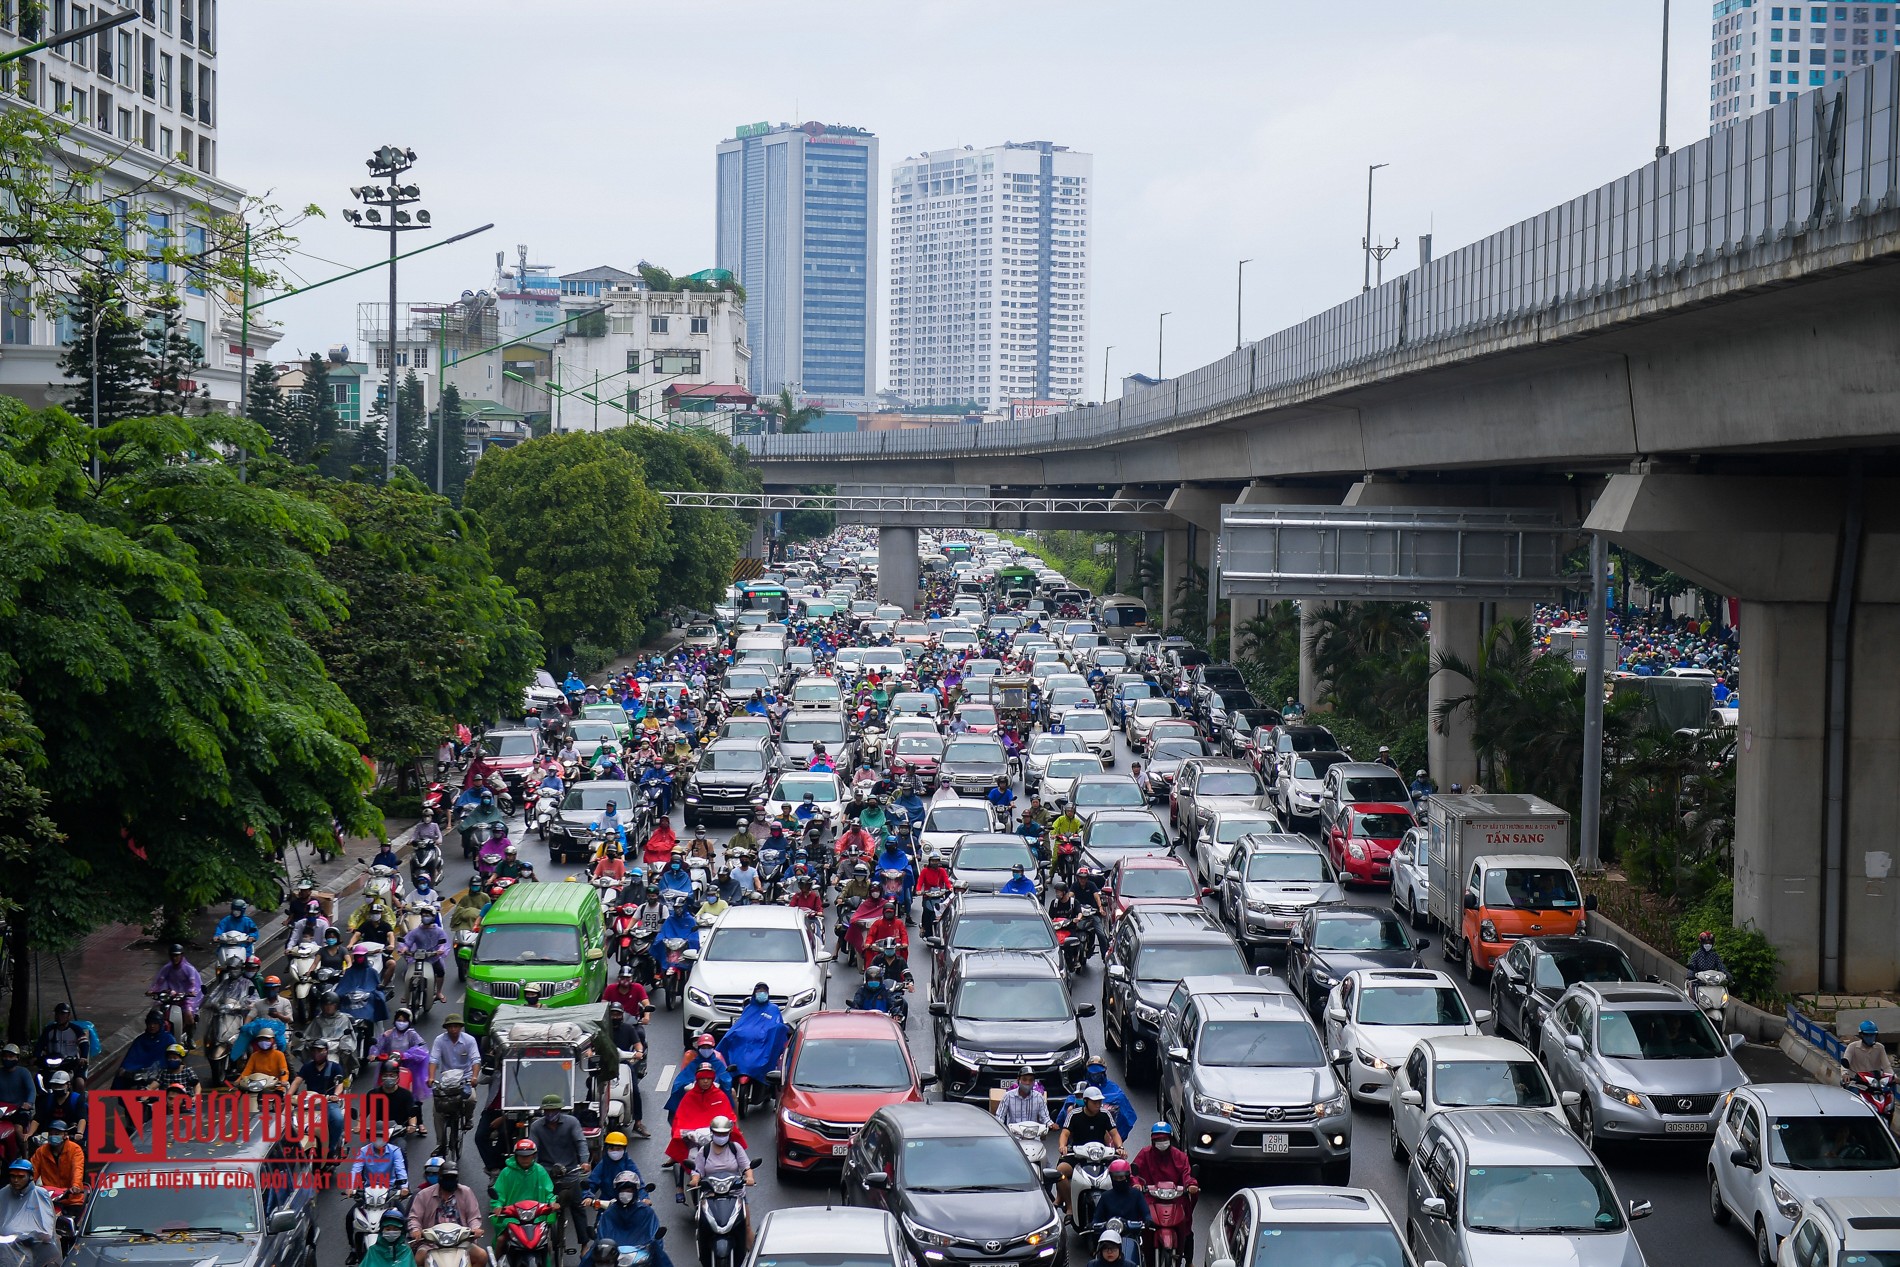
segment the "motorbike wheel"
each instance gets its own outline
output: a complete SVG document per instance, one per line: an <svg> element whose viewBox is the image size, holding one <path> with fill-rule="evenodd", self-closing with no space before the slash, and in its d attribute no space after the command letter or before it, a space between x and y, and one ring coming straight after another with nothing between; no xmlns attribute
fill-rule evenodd
<svg viewBox="0 0 1900 1267"><path fill-rule="evenodd" d="M455 957L457 979L464 982L467 980L469 968L468 961L457 954Z"/></svg>
<svg viewBox="0 0 1900 1267"><path fill-rule="evenodd" d="M496 807L504 818L513 816L515 807L512 794L504 791L498 794L496 798Z"/></svg>
<svg viewBox="0 0 1900 1267"><path fill-rule="evenodd" d="M678 976L676 975L668 981L665 989L666 1005L668 1011L678 1010L681 999L681 989Z"/></svg>

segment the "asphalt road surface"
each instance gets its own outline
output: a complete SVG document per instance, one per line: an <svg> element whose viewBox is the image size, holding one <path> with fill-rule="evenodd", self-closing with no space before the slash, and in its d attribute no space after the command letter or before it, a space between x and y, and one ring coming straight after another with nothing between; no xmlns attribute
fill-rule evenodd
<svg viewBox="0 0 1900 1267"><path fill-rule="evenodd" d="M1621 1198L1653 1202L1653 1215L1635 1225L1645 1256L1651 1264L1695 1263L1698 1267L1742 1267L1753 1260L1752 1244L1746 1232L1712 1226L1705 1179L1707 1144L1647 1144L1602 1154ZM634 1140L630 1155L648 1180L660 1184L653 1200L668 1231L667 1249L676 1267L694 1262L689 1207L674 1203L661 1156L667 1134L660 1089L684 1047L679 1014L660 1007L649 1029L649 1076L644 1089L652 1140ZM1383 1109L1355 1106L1351 1183L1376 1190L1403 1220L1406 1171L1389 1156L1389 1117ZM813 1183L780 1184L772 1166L774 1131L770 1114L757 1111L741 1122L759 1166L752 1196L754 1212L789 1206L810 1206L838 1200L838 1190ZM1208 1219L1237 1187L1260 1184L1319 1182L1314 1168L1262 1166L1200 1176L1203 1190L1197 1213L1195 1253L1202 1256ZM320 1267L340 1267L345 1256L348 1200L331 1192L319 1198ZM919 1071L934 1069L929 1017L919 1001L908 1024ZM535 839L516 824L510 832L545 880L559 881L579 868L552 866ZM1153 1094L1124 1084L1140 1114L1133 1143L1141 1146L1156 1115ZM1099 1003L1102 977L1099 959L1073 982L1077 1001ZM837 963L828 996L835 1007L855 989L857 972ZM484 1170L471 1142L465 1145L461 1165L464 1181L480 1193ZM461 888L470 875L451 834L446 890ZM432 1038L445 1014L460 1007L460 991L451 971L449 1006L438 1005L423 1028ZM407 1151L412 1174L418 1170L431 1149L424 1141L409 1141ZM1100 1015L1085 1021L1093 1052L1104 1053ZM1385 905L1384 892L1357 889L1350 898L1355 904ZM1474 1008L1489 1005L1482 992L1452 973ZM1122 1083L1119 1056L1107 1053L1112 1078ZM1126 772L1128 756L1118 737L1118 772ZM1441 967L1434 936L1426 966ZM676 809L674 827L689 839ZM724 839L718 828L708 827L715 841ZM1280 968L1277 955L1266 962ZM575 1258L570 1239L568 1261Z"/></svg>

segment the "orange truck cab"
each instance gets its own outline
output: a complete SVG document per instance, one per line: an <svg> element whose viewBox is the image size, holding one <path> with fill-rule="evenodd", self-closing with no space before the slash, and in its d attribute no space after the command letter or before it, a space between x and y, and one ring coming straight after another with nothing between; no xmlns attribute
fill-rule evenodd
<svg viewBox="0 0 1900 1267"><path fill-rule="evenodd" d="M1525 937L1581 935L1586 929L1587 911L1595 906L1594 896L1584 897L1568 861L1547 855L1503 854L1471 858L1464 887L1459 940L1467 976L1475 980L1489 971L1515 941Z"/></svg>

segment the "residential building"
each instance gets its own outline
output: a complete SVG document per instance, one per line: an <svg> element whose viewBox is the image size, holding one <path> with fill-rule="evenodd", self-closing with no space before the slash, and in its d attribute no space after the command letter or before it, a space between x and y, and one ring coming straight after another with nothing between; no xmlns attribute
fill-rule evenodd
<svg viewBox="0 0 1900 1267"><path fill-rule="evenodd" d="M1853 68L1882 60L1900 48L1900 4L1766 4L1758 0L1717 0L1713 7L1710 84L1710 122L1713 129L1842 78Z"/></svg>
<svg viewBox="0 0 1900 1267"><path fill-rule="evenodd" d="M209 225L237 213L244 191L219 176L219 63L216 0L0 0L0 55L128 8L139 9L139 19L107 32L0 65L0 91L7 109L37 109L58 115L71 125L56 164L76 172L94 172L96 194L114 201L132 245L155 255L168 246L199 253L208 249ZM193 271L155 258L143 264L147 280L175 286L188 334L201 349L206 363L195 381L217 408L231 408L240 396L242 300ZM17 298L0 297L0 391L38 405L67 398L56 362L75 334L68 316L34 311ZM279 332L264 321L251 322L251 356L267 355Z"/></svg>
<svg viewBox="0 0 1900 1267"><path fill-rule="evenodd" d="M564 290L561 280L553 275L550 266L529 264L527 245L517 245L518 261L513 268L507 267L505 253L496 253L496 275L493 287L497 310L497 341L524 339L550 345L559 333L544 330L562 320L561 300Z"/></svg>
<svg viewBox="0 0 1900 1267"><path fill-rule="evenodd" d="M361 361L349 361L347 347L331 348L326 364L332 403L340 423L348 430L356 430L365 418L367 405L363 386L370 373L368 365ZM306 362L299 361L277 365L278 383L287 402L295 402L304 395L307 379Z"/></svg>
<svg viewBox="0 0 1900 1267"><path fill-rule="evenodd" d="M561 295L597 297L602 290L622 286L633 286L640 283L639 274L610 266L599 266L594 268L570 274L563 274L559 279Z"/></svg>
<svg viewBox="0 0 1900 1267"><path fill-rule="evenodd" d="M889 306L889 384L892 392L915 405L957 405L1006 413L1013 401L1081 401L1086 392L1092 156L1040 141L937 151L907 158L892 170Z"/></svg>
<svg viewBox="0 0 1900 1267"><path fill-rule="evenodd" d="M745 318L752 348L748 384L755 396L771 396L786 387L820 396L871 397L877 390L872 278L876 270L877 138L863 129L809 122L799 125L747 124L717 147L716 266L730 271L746 289Z"/></svg>

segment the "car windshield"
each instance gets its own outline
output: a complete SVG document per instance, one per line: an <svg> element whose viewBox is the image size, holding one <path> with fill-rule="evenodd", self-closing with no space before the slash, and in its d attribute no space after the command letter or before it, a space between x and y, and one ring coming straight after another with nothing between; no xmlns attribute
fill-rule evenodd
<svg viewBox="0 0 1900 1267"><path fill-rule="evenodd" d="M1456 986L1420 984L1416 985L1380 985L1361 988L1357 1017L1359 1023L1369 1025L1464 1026L1470 1024L1470 1014Z"/></svg>
<svg viewBox="0 0 1900 1267"><path fill-rule="evenodd" d="M1411 942L1401 922L1397 918L1359 917L1355 918L1323 918L1317 920L1312 947L1319 950L1362 951L1403 951L1411 948Z"/></svg>
<svg viewBox="0 0 1900 1267"><path fill-rule="evenodd" d="M1167 739L1195 738L1195 725L1191 721L1171 719L1165 719L1153 723L1150 733L1153 740L1158 743Z"/></svg>
<svg viewBox="0 0 1900 1267"><path fill-rule="evenodd" d="M703 771L732 772L761 772L765 767L763 754L757 750L737 749L709 749L702 754L698 768Z"/></svg>
<svg viewBox="0 0 1900 1267"><path fill-rule="evenodd" d="M942 757L944 746L943 740L934 734L923 732L901 734L893 747L896 754L908 756Z"/></svg>
<svg viewBox="0 0 1900 1267"><path fill-rule="evenodd" d="M582 717L587 720L608 722L623 725L627 724L627 717L625 711L617 705L592 705L583 709Z"/></svg>
<svg viewBox="0 0 1900 1267"><path fill-rule="evenodd" d="M1360 838L1389 839L1400 837L1413 826L1414 822L1410 815L1400 814L1365 814L1354 817L1353 835Z"/></svg>
<svg viewBox="0 0 1900 1267"><path fill-rule="evenodd" d="M1324 860L1316 853L1282 852L1261 852L1250 856L1247 863L1246 880L1250 882L1291 882L1324 883L1330 879Z"/></svg>
<svg viewBox="0 0 1900 1267"><path fill-rule="evenodd" d="M830 744L843 744L847 738L843 723L836 721L801 721L789 717L783 726L782 741L788 744L795 744L819 742Z"/></svg>
<svg viewBox="0 0 1900 1267"><path fill-rule="evenodd" d="M1144 947L1137 957L1136 976L1138 980L1152 982L1175 982L1185 977L1197 975L1244 974L1250 971L1234 944L1223 942L1191 945L1151 945Z"/></svg>
<svg viewBox="0 0 1900 1267"><path fill-rule="evenodd" d="M972 832L989 830L992 824L989 809L980 805L946 805L933 808L928 815L924 827L925 831L953 832Z"/></svg>
<svg viewBox="0 0 1900 1267"><path fill-rule="evenodd" d="M966 742L951 743L945 751L944 760L951 763L1003 764L1007 759L1001 746L993 742Z"/></svg>
<svg viewBox="0 0 1900 1267"><path fill-rule="evenodd" d="M1533 971L1534 982L1538 987L1558 992L1577 982L1610 982L1633 981L1637 979L1627 958L1618 948L1606 947L1564 948L1537 955Z"/></svg>
<svg viewBox="0 0 1900 1267"><path fill-rule="evenodd" d="M1293 762L1292 777L1297 779L1316 780L1323 778L1326 770L1333 765L1348 759L1344 754L1328 753L1298 758Z"/></svg>
<svg viewBox="0 0 1900 1267"><path fill-rule="evenodd" d="M1202 1065L1230 1067L1275 1067L1316 1068L1326 1063L1316 1032L1311 1025L1296 1021L1249 1020L1210 1021L1201 1028L1196 1060Z"/></svg>
<svg viewBox="0 0 1900 1267"><path fill-rule="evenodd" d="M788 775L778 779L775 793L777 800L798 802L808 793L812 793L815 801L821 803L835 802L840 799L839 785L834 778L827 776L819 777Z"/></svg>
<svg viewBox="0 0 1900 1267"><path fill-rule="evenodd" d="M474 964L505 965L578 964L582 961L579 930L575 925L495 923L483 927L473 954Z"/></svg>
<svg viewBox="0 0 1900 1267"><path fill-rule="evenodd" d="M627 806L631 800L629 788L611 783L590 782L579 785L569 790L563 800L560 808L564 811L581 811L596 812L603 811L609 801L615 802L617 808Z"/></svg>
<svg viewBox="0 0 1900 1267"><path fill-rule="evenodd" d="M592 720L576 720L568 723L568 734L577 747L586 748L603 743L613 743L617 741L618 731L612 723Z"/></svg>
<svg viewBox="0 0 1900 1267"><path fill-rule="evenodd" d="M748 695L754 692L768 692L771 688L771 681L762 674L733 672L728 674L726 680L727 693Z"/></svg>
<svg viewBox="0 0 1900 1267"><path fill-rule="evenodd" d="M1090 706L1094 698L1092 691L1085 688L1075 688L1071 687L1054 691L1050 699L1051 707L1058 706L1069 708Z"/></svg>
<svg viewBox="0 0 1900 1267"><path fill-rule="evenodd" d="M1121 692L1124 699L1133 699L1133 714L1138 717L1170 717L1174 708L1169 700L1150 697L1153 689L1144 685L1140 687L1124 687Z"/></svg>
<svg viewBox="0 0 1900 1267"><path fill-rule="evenodd" d="M1484 905L1490 909L1511 908L1528 910L1575 909L1581 904L1576 879L1566 866L1496 868L1485 871L1483 886Z"/></svg>
<svg viewBox="0 0 1900 1267"><path fill-rule="evenodd" d="M1343 800L1350 802L1396 801L1402 803L1408 799L1409 793L1406 784L1396 775L1384 776L1350 776L1342 779Z"/></svg>
<svg viewBox="0 0 1900 1267"><path fill-rule="evenodd" d="M964 843L957 848L952 865L959 869L992 870L1005 870L1019 865L1032 870L1036 862L1026 843L1020 845L997 841Z"/></svg>
<svg viewBox="0 0 1900 1267"><path fill-rule="evenodd" d="M953 1014L961 1020L993 1022L1045 1022L1067 1019L1070 1015L1069 997L1063 982L1047 978L1026 977L1022 978L982 978L966 980L959 991Z"/></svg>
<svg viewBox="0 0 1900 1267"><path fill-rule="evenodd" d="M1130 847L1149 846L1166 847L1166 838L1153 820L1142 818L1096 820L1088 831L1088 842L1091 846Z"/></svg>
<svg viewBox="0 0 1900 1267"><path fill-rule="evenodd" d="M1569 1234L1614 1232L1623 1229L1625 1220L1607 1180L1596 1166L1541 1165L1537 1166L1489 1166L1468 1168L1464 1208L1465 1225L1474 1232L1500 1234Z"/></svg>
<svg viewBox="0 0 1900 1267"><path fill-rule="evenodd" d="M805 936L799 929L772 927L739 927L720 927L713 931L701 957L704 962L804 963L810 958Z"/></svg>
<svg viewBox="0 0 1900 1267"><path fill-rule="evenodd" d="M938 700L936 696L923 692L905 692L892 697L891 707L894 712L901 713L908 712L934 715L938 710Z"/></svg>
<svg viewBox="0 0 1900 1267"><path fill-rule="evenodd" d="M903 1090L912 1086L912 1074L902 1043L871 1039L839 1039L809 1038L799 1046L790 1080L794 1086L807 1090Z"/></svg>
<svg viewBox="0 0 1900 1267"><path fill-rule="evenodd" d="M929 625L925 622L919 622L901 621L895 626L894 635L899 637L908 636L926 635L930 632Z"/></svg>
<svg viewBox="0 0 1900 1267"><path fill-rule="evenodd" d="M1895 1169L1900 1163L1892 1135L1875 1116L1864 1112L1830 1116L1782 1117L1773 1120L1769 1134L1771 1160L1776 1166L1805 1171L1859 1171Z"/></svg>
<svg viewBox="0 0 1900 1267"><path fill-rule="evenodd" d="M151 1171L114 1171L95 1187L87 1206L82 1235L95 1236L199 1232L211 1234L251 1235L260 1231L257 1194L259 1166L201 1169L178 1168L163 1174L164 1183L146 1185L155 1177Z"/></svg>
<svg viewBox="0 0 1900 1267"><path fill-rule="evenodd" d="M1331 752L1337 750L1338 744L1329 731L1322 729L1314 730L1296 730L1283 733L1284 744L1282 750L1289 750L1296 753ZM1343 754L1335 760L1343 759Z"/></svg>
<svg viewBox="0 0 1900 1267"><path fill-rule="evenodd" d="M1033 756L1043 756L1066 753L1081 753L1083 745L1079 737L1064 735L1042 735L1033 740L1027 752Z"/></svg>
<svg viewBox="0 0 1900 1267"><path fill-rule="evenodd" d="M1258 778L1252 772L1230 771L1203 771L1194 791L1197 796L1254 796L1260 793Z"/></svg>
<svg viewBox="0 0 1900 1267"><path fill-rule="evenodd" d="M734 717L723 723L721 735L725 738L762 738L771 736L771 722L765 718Z"/></svg>
<svg viewBox="0 0 1900 1267"><path fill-rule="evenodd" d="M1039 1184L1014 1138L1000 1133L966 1138L930 1138L906 1140L898 1162L897 1182L906 1192L1029 1191Z"/></svg>
<svg viewBox="0 0 1900 1267"><path fill-rule="evenodd" d="M1548 1082L1534 1060L1437 1061L1433 1067L1433 1093L1437 1104L1446 1107L1471 1107L1492 1106L1544 1108L1554 1105Z"/></svg>
<svg viewBox="0 0 1900 1267"><path fill-rule="evenodd" d="M958 711L957 716L971 726L996 724L997 718L995 707L988 705L965 704Z"/></svg>
<svg viewBox="0 0 1900 1267"><path fill-rule="evenodd" d="M1106 733L1110 728L1106 714L1097 711L1085 712L1077 711L1068 714L1063 723L1067 730L1089 733Z"/></svg>
<svg viewBox="0 0 1900 1267"><path fill-rule="evenodd" d="M1206 755L1202 742L1196 739L1180 738L1169 738L1156 743L1151 753L1151 764L1166 761L1177 763L1195 757Z"/></svg>
<svg viewBox="0 0 1900 1267"><path fill-rule="evenodd" d="M538 741L534 735L525 733L488 734L480 740L480 748L483 755L493 758L524 757L534 757L538 750Z"/></svg>
<svg viewBox="0 0 1900 1267"><path fill-rule="evenodd" d="M958 950L1010 950L1041 951L1053 948L1056 944L1048 922L1036 915L1026 918L987 913L958 919L951 940L951 948Z"/></svg>
<svg viewBox="0 0 1900 1267"><path fill-rule="evenodd" d="M1064 754L1051 759L1047 765L1046 777L1061 779L1073 779L1088 774L1098 774L1104 772L1100 759L1090 756Z"/></svg>
<svg viewBox="0 0 1900 1267"><path fill-rule="evenodd" d="M1262 1224L1256 1229L1251 1267L1284 1267L1288 1264L1345 1265L1349 1267L1411 1267L1397 1234L1384 1222L1352 1223L1318 1222L1278 1225Z"/></svg>
<svg viewBox="0 0 1900 1267"><path fill-rule="evenodd" d="M1077 807L1095 808L1099 807L1138 808L1145 802L1142 793L1132 780L1105 780L1097 782L1079 782L1074 790L1073 799Z"/></svg>
<svg viewBox="0 0 1900 1267"><path fill-rule="evenodd" d="M1726 1049L1700 1011L1694 1008L1671 1007L1633 1010L1606 1009L1600 1014L1598 1022L1598 1050L1603 1057L1647 1060L1712 1059L1722 1056Z"/></svg>

